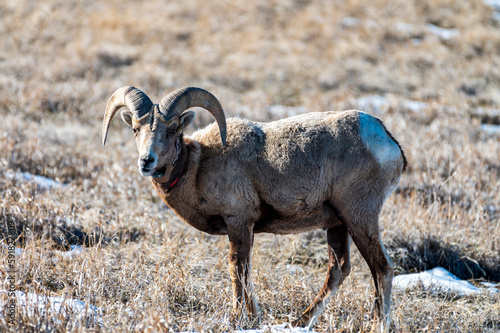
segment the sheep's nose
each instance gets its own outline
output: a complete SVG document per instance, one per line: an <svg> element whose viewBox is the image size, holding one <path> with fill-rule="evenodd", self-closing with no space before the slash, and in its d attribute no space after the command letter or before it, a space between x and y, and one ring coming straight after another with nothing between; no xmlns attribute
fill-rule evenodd
<svg viewBox="0 0 500 333"><path fill-rule="evenodd" d="M145 154L139 158L138 163L141 173L146 174L153 170L156 166L157 162L157 157L153 154Z"/></svg>
<svg viewBox="0 0 500 333"><path fill-rule="evenodd" d="M150 156L145 156L147 157L141 157L141 160L144 165L146 165L154 163L155 160L154 157Z"/></svg>
<svg viewBox="0 0 500 333"><path fill-rule="evenodd" d="M138 161L139 170L143 176L147 176L151 174L157 165L157 160L156 156L149 154L147 155L141 156Z"/></svg>

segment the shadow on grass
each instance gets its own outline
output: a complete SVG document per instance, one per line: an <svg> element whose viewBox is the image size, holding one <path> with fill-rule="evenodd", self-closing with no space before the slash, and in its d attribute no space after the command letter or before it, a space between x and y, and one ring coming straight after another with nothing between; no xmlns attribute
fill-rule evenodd
<svg viewBox="0 0 500 333"><path fill-rule="evenodd" d="M38 239L51 240L54 247L60 250L71 250L70 245L80 245L88 247L106 245L112 242L122 243L135 242L145 235L144 231L134 228L127 230L122 230L112 233L106 232L98 228L88 232L84 231L82 226L63 219L59 219L55 221L51 219L45 219L41 222L38 218L33 220L17 217L11 214L0 214L0 241L5 240L9 237L13 237L17 247L24 248L28 241L33 238Z"/></svg>
<svg viewBox="0 0 500 333"><path fill-rule="evenodd" d="M387 249L394 261L396 274L403 274L419 272L431 269L440 266L445 268L460 279L482 279L494 282L500 282L500 258L492 256L490 257L474 253L473 250L468 251L466 246L461 247L457 245L444 243L443 241L433 237L424 238L420 242L416 242L404 237L395 237L391 242L387 244Z"/></svg>

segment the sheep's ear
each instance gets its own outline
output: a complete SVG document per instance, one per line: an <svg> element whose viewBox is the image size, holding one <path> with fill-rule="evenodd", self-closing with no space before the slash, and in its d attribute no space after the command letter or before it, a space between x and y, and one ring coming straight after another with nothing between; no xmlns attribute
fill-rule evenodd
<svg viewBox="0 0 500 333"><path fill-rule="evenodd" d="M132 114L129 110L125 109L121 111L121 116L124 122L130 127L132 127Z"/></svg>
<svg viewBox="0 0 500 333"><path fill-rule="evenodd" d="M193 120L195 116L195 112L193 111L187 111L180 116L180 127L183 129L190 125Z"/></svg>

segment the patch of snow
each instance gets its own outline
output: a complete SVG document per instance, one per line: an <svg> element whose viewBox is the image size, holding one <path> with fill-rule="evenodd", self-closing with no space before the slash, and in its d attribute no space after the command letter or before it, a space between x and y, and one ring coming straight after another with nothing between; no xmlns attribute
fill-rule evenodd
<svg viewBox="0 0 500 333"><path fill-rule="evenodd" d="M73 259L77 256L82 253L85 248L84 246L78 245L70 245L71 250L69 251L54 251L54 253L58 254L65 258L69 259Z"/></svg>
<svg viewBox="0 0 500 333"><path fill-rule="evenodd" d="M490 215L495 215L496 211L496 209L494 205L489 205L483 209Z"/></svg>
<svg viewBox="0 0 500 333"><path fill-rule="evenodd" d="M2 244L2 247L0 249L0 254L7 254L9 250L9 245L5 244ZM22 254L23 250L19 248L15 247L14 248L14 255L16 256L20 256Z"/></svg>
<svg viewBox="0 0 500 333"><path fill-rule="evenodd" d="M495 11L494 13L493 11L493 20L497 22L498 23L500 23L500 13L499 11Z"/></svg>
<svg viewBox="0 0 500 333"><path fill-rule="evenodd" d="M425 288L441 290L447 292L454 292L463 295L468 295L477 294L486 291L491 294L495 294L499 292L499 290L495 288L480 288L473 285L470 282L462 280L458 278L442 267L437 267L431 270L413 274L397 275L393 280L393 285L395 288L406 289L411 288L421 283Z"/></svg>
<svg viewBox="0 0 500 333"><path fill-rule="evenodd" d="M414 25L409 23L401 22L397 22L394 26L395 29L401 32L408 33L412 33L414 30Z"/></svg>
<svg viewBox="0 0 500 333"><path fill-rule="evenodd" d="M136 313L128 307L123 310L127 313L127 314L129 317L133 317L136 316Z"/></svg>
<svg viewBox="0 0 500 333"><path fill-rule="evenodd" d="M497 284L490 282L480 282L480 284L481 284L488 288L493 288L500 287L500 285L498 284Z"/></svg>
<svg viewBox="0 0 500 333"><path fill-rule="evenodd" d="M93 319L98 325L102 325L102 315L104 311L103 309L92 305L88 305L84 302L79 300L60 297L53 297L34 294L36 293L26 293L17 290L15 293L17 301L17 306L22 308L22 311L27 315L31 316L38 315L42 316L47 315L53 316L53 322L60 325L60 321L56 318L61 315L67 317L72 314L89 319ZM5 307L5 302L0 299L0 307ZM0 291L0 293L4 293L6 291Z"/></svg>
<svg viewBox="0 0 500 333"><path fill-rule="evenodd" d="M359 19L352 17L346 17L342 19L341 23L343 27L348 28L355 27L359 25Z"/></svg>
<svg viewBox="0 0 500 333"><path fill-rule="evenodd" d="M360 109L365 110L371 110L375 112L379 112L381 109L386 108L390 106L390 103L387 97L379 95L367 95L369 96L365 96L358 98L355 102L355 103Z"/></svg>
<svg viewBox="0 0 500 333"><path fill-rule="evenodd" d="M406 109L413 112L418 112L424 110L428 105L427 103L420 101L410 100L406 100L402 102L402 106Z"/></svg>
<svg viewBox="0 0 500 333"><path fill-rule="evenodd" d="M488 6L492 7L495 11L500 11L500 0L483 0L483 3Z"/></svg>
<svg viewBox="0 0 500 333"><path fill-rule="evenodd" d="M305 106L290 107L281 105L273 105L269 107L269 112L276 116L278 118L284 118L306 113L307 110Z"/></svg>
<svg viewBox="0 0 500 333"><path fill-rule="evenodd" d="M428 107L428 105L426 102L413 100L400 100L398 104L398 99L380 95L368 95L359 98L353 101L354 106L361 110L370 111L377 113L382 111L386 111L390 106L400 107L412 112L419 112Z"/></svg>
<svg viewBox="0 0 500 333"><path fill-rule="evenodd" d="M444 40L449 40L458 36L460 32L456 29L447 29L438 27L432 24L427 24L427 29L428 27L429 32L440 38Z"/></svg>
<svg viewBox="0 0 500 333"><path fill-rule="evenodd" d="M341 21L341 26L345 28L351 28L359 26L361 22L358 18L352 17L344 17ZM364 21L364 26L369 29L375 29L381 26L380 25L380 24L375 21L371 20L368 20Z"/></svg>
<svg viewBox="0 0 500 333"><path fill-rule="evenodd" d="M287 271L291 274L304 273L304 271L300 266L287 264L285 267L286 267Z"/></svg>
<svg viewBox="0 0 500 333"><path fill-rule="evenodd" d="M60 221L65 223L66 225L70 226L82 224L82 221L76 218L71 218L72 217L68 218L61 218Z"/></svg>
<svg viewBox="0 0 500 333"><path fill-rule="evenodd" d="M369 29L376 29L380 27L380 24L375 21L371 20L367 20L365 23L365 27Z"/></svg>
<svg viewBox="0 0 500 333"><path fill-rule="evenodd" d="M71 250L69 251L54 251L50 252L50 253L61 256L68 259L73 259L84 251L85 247L80 245L70 245ZM2 244L2 247L0 247L0 252L1 254L5 254L9 251L9 246L6 244ZM14 254L16 256L20 256L24 253L26 253L24 249L19 248L15 247ZM57 258L53 257L51 258L55 259Z"/></svg>
<svg viewBox="0 0 500 333"><path fill-rule="evenodd" d="M287 323L283 323L285 324L275 325L263 325L262 329L240 330L236 330L233 332L238 333L305 333L307 332L312 333L316 333L312 330L311 330L307 327L303 328L299 327L291 327L291 325Z"/></svg>
<svg viewBox="0 0 500 333"><path fill-rule="evenodd" d="M420 38L413 38L410 40L413 46L420 46L422 43L422 39Z"/></svg>
<svg viewBox="0 0 500 333"><path fill-rule="evenodd" d="M489 135L500 135L500 125L485 124L481 124L481 127L480 127L483 132Z"/></svg>
<svg viewBox="0 0 500 333"><path fill-rule="evenodd" d="M6 178L17 181L33 182L37 185L39 189L47 189L49 190L55 188L60 188L65 186L65 185L46 177L31 174L27 172L15 172L10 170L5 173Z"/></svg>
<svg viewBox="0 0 500 333"><path fill-rule="evenodd" d="M285 323L277 325L263 325L261 329L236 330L232 332L237 333L317 333L308 327L303 328L301 327L293 327L288 323ZM194 333L194 331L185 331L184 333Z"/></svg>

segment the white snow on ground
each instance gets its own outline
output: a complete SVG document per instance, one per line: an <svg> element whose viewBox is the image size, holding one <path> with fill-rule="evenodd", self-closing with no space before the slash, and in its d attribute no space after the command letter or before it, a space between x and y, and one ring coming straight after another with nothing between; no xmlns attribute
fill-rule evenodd
<svg viewBox="0 0 500 333"><path fill-rule="evenodd" d="M491 282L480 282L481 285L483 285L488 288L496 288L498 286L500 287L500 286L496 284Z"/></svg>
<svg viewBox="0 0 500 333"><path fill-rule="evenodd" d="M358 109L362 111L367 111L376 113L385 111L390 107L405 110L410 112L417 113L427 108L429 104L425 102L416 100L400 99L392 95L385 96L379 95L367 95L355 99L351 99L349 102L352 108ZM309 112L305 106L297 106L293 107L280 105L272 105L267 110L277 119L285 118Z"/></svg>
<svg viewBox="0 0 500 333"><path fill-rule="evenodd" d="M73 259L80 254L82 253L85 248L84 246L78 245L70 245L71 250L69 251L53 251L50 253L57 255L59 255L65 258L72 259ZM0 250L0 254L4 254L8 252L8 247L10 247L6 244L1 244ZM15 256L21 256L26 251L23 249L15 247Z"/></svg>
<svg viewBox="0 0 500 333"><path fill-rule="evenodd" d="M405 33L412 33L415 29L413 24L402 22L398 22L394 24L394 28L398 31Z"/></svg>
<svg viewBox="0 0 500 333"><path fill-rule="evenodd" d="M261 329L238 330L232 331L235 333L316 333L315 331L308 328L308 327L304 328L298 327L291 327L291 324L287 323L276 325L263 325ZM194 331L185 331L184 333L194 333Z"/></svg>
<svg viewBox="0 0 500 333"><path fill-rule="evenodd" d="M444 40L449 40L451 39L459 36L459 31L456 29L449 29L441 28L432 24L427 24L427 28L429 32L440 38Z"/></svg>
<svg viewBox="0 0 500 333"><path fill-rule="evenodd" d="M368 95L359 98L354 101L354 105L356 105L361 110L378 112L382 110L383 109L388 108L391 104L391 103L387 97L379 95Z"/></svg>
<svg viewBox="0 0 500 333"><path fill-rule="evenodd" d="M359 19L352 17L346 17L342 19L341 23L343 27L347 28L356 27L358 24L359 26Z"/></svg>
<svg viewBox="0 0 500 333"><path fill-rule="evenodd" d="M485 134L492 135L500 135L500 125L485 124L481 124L481 129Z"/></svg>
<svg viewBox="0 0 500 333"><path fill-rule="evenodd" d="M368 95L356 99L351 102L353 105L361 110L366 111L380 112L387 109L392 106L397 108L399 107L407 110L411 112L419 112L425 109L429 105L423 101L407 100L402 100L398 101L394 98L378 95Z"/></svg>
<svg viewBox="0 0 500 333"><path fill-rule="evenodd" d="M307 332L312 333L316 333L308 328L291 327L291 325L287 323L284 324L276 325L267 326L269 325L263 325L263 329L241 330L237 330L233 332L240 333L305 333Z"/></svg>
<svg viewBox="0 0 500 333"><path fill-rule="evenodd" d="M66 317L72 315L77 315L77 316L89 319L93 319L96 324L102 325L102 319L103 309L97 307L93 305L87 305L82 301L74 299L68 299L61 297L53 297L34 294L36 293L25 293L21 291L14 291L17 299L17 306L22 308L24 313L29 316L37 315L38 316L51 315L52 318L55 324L59 324L60 322L57 317L62 316ZM4 308L5 302L0 299L0 308ZM0 293L7 293L4 291L0 291ZM4 316L1 312L0 316Z"/></svg>
<svg viewBox="0 0 500 333"><path fill-rule="evenodd" d="M0 254L4 254L8 253L9 246L6 244L2 244L2 247L0 247ZM14 255L16 256L20 256L22 254L23 250L24 249L22 249L15 247Z"/></svg>
<svg viewBox="0 0 500 333"><path fill-rule="evenodd" d="M278 105L273 105L271 106L270 106L268 111L272 114L276 116L276 118L284 118L293 116L305 113L307 112L307 110L305 106L295 106L297 107Z"/></svg>
<svg viewBox="0 0 500 333"><path fill-rule="evenodd" d="M393 285L395 288L406 289L414 287L421 283L425 288L457 293L463 295L468 295L477 294L483 292L487 292L491 294L495 294L499 292L499 290L490 286L487 288L479 288L466 281L460 279L442 267L437 267L431 270L413 274L397 275L393 280Z"/></svg>
<svg viewBox="0 0 500 333"><path fill-rule="evenodd" d="M493 19L498 23L500 23L500 0L483 0L483 3L488 6L489 6L494 10L493 15Z"/></svg>
<svg viewBox="0 0 500 333"><path fill-rule="evenodd" d="M54 253L56 253L66 258L71 259L72 259L82 253L85 248L84 246L78 245L70 245L71 250L69 251L54 251Z"/></svg>
<svg viewBox="0 0 500 333"><path fill-rule="evenodd" d="M426 103L421 101L409 100L405 100L402 102L402 106L406 109L413 112L417 112L421 111L427 107L429 105Z"/></svg>
<svg viewBox="0 0 500 333"><path fill-rule="evenodd" d="M304 274L305 273L302 267L295 265L286 264L286 266L285 267L289 274L295 274L300 273Z"/></svg>
<svg viewBox="0 0 500 333"><path fill-rule="evenodd" d="M5 177L16 181L33 182L37 185L39 189L47 189L49 190L55 188L60 188L65 186L65 185L46 177L31 174L27 172L23 172L17 171L15 172L10 170L5 173Z"/></svg>
<svg viewBox="0 0 500 333"><path fill-rule="evenodd" d="M460 35L460 31L457 29L450 29L442 28L432 24L427 24L426 27L428 32L434 35L443 40L449 40L457 37ZM482 0L484 4L492 8L493 12L492 18L500 24L500 0ZM356 27L360 25L360 19L353 17L344 17L341 22L341 25L345 28L351 28ZM414 25L409 23L403 22L399 22L395 24L394 28L398 31L409 33L412 33L414 30ZM419 43L420 43L419 39L415 39L411 41Z"/></svg>
<svg viewBox="0 0 500 333"><path fill-rule="evenodd" d="M499 11L500 11L500 0L483 0L483 3L493 8L494 10Z"/></svg>
<svg viewBox="0 0 500 333"><path fill-rule="evenodd" d="M443 40L449 40L457 37L461 34L458 29L450 29L442 28L432 24L427 24L425 27L427 28L427 32L438 37ZM394 29L400 32L410 34L415 31L415 27L413 24L404 22L398 22L393 25ZM346 17L342 19L341 24L344 28L351 28L356 27L360 25L360 20L356 18L352 17ZM500 10L500 0L483 0L487 5L491 5L496 11ZM365 27L370 28L377 27L379 23L369 20L365 22Z"/></svg>

